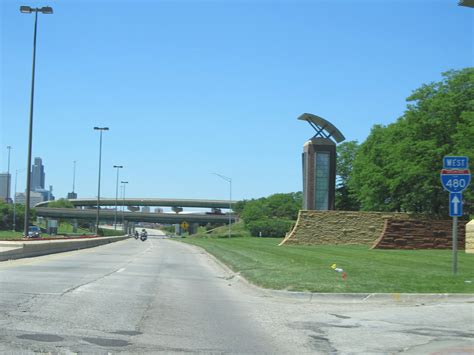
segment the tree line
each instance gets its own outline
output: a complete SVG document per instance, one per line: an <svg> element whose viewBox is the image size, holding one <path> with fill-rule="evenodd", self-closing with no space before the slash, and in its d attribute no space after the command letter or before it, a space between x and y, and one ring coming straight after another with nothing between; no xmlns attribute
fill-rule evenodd
<svg viewBox="0 0 474 355"><path fill-rule="evenodd" d="M444 191L440 182L440 173L443 157L448 155L467 156L472 168L474 161L474 67L460 70L454 70L444 73L441 81L423 85L412 93L407 99L408 104L405 113L395 122L386 126L375 124L366 140L361 144L355 141L346 142L338 145L338 178L336 208L342 210L387 211L405 211L447 218L449 212L448 199L448 192ZM472 202L474 195L473 183L464 192L464 212L468 215L473 213Z"/></svg>

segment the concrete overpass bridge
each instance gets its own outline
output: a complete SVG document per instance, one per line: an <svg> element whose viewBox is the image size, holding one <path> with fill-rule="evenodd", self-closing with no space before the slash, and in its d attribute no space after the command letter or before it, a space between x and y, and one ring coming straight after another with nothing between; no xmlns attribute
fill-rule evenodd
<svg viewBox="0 0 474 355"><path fill-rule="evenodd" d="M138 212L118 212L117 219L122 220L128 225L128 222L144 222L170 224L181 224L185 221L190 227L190 231L196 229L197 225L210 223L215 224L224 224L229 223L229 214L199 213L150 213ZM183 207L220 209L218 208L229 208L230 200L180 199L150 198L128 198L124 199L106 198L102 198L100 201L100 207L115 206L116 201L118 206L140 206L171 207L176 212L181 212ZM35 206L36 212L38 216L52 219L95 220L97 213L97 199L91 198L84 198L80 199L68 199L76 208L51 208L47 207L51 201L45 201L40 203ZM114 221L116 214L115 210L100 209L100 220ZM231 222L233 223L238 219L232 215Z"/></svg>
<svg viewBox="0 0 474 355"><path fill-rule="evenodd" d="M229 208L230 202L229 200L217 200L195 199L184 199L162 198L126 198L117 200L118 206L144 206L167 207L183 207L206 208ZM83 198L81 199L69 199L68 201L72 203L76 207L97 206L97 198ZM115 198L100 198L100 206L115 206L116 200ZM37 204L35 207L47 207L51 201L45 201ZM236 201L232 201L233 205Z"/></svg>
<svg viewBox="0 0 474 355"><path fill-rule="evenodd" d="M124 212L123 217L124 221L131 222L148 222L153 223L180 224L185 221L189 224L205 224L209 223L224 224L229 222L229 216L225 214L197 214L155 213L133 212ZM55 219L72 219L95 220L97 213L96 209L82 209L60 208L50 208L41 207L35 208L38 216ZM115 211L111 210L100 210L100 216L101 220L114 220L115 215ZM122 213L118 212L118 219L122 221ZM236 217L231 217L231 221L234 223L236 221Z"/></svg>

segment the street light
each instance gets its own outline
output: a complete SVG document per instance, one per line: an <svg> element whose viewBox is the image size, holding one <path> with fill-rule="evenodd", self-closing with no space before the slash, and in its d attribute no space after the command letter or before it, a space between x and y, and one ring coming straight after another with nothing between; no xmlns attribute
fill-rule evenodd
<svg viewBox="0 0 474 355"><path fill-rule="evenodd" d="M10 187L11 183L10 170L10 155L12 147L11 146L7 146L8 153L8 157L7 174L7 187L6 202L9 203L10 203Z"/></svg>
<svg viewBox="0 0 474 355"><path fill-rule="evenodd" d="M76 165L77 161L75 159L73 162L73 177L72 192L73 199L74 197L75 189L75 185L76 169Z"/></svg>
<svg viewBox="0 0 474 355"><path fill-rule="evenodd" d="M115 208L114 226L115 231L116 230L117 218L117 209L118 191L119 171L119 169L123 168L124 167L120 165L114 165L113 167L117 169L116 184L116 191Z"/></svg>
<svg viewBox="0 0 474 355"><path fill-rule="evenodd" d="M125 196L125 192L126 184L128 184L128 181L121 181L122 185L123 183L123 187L122 204L122 229L124 229L124 210L125 202L124 204Z"/></svg>
<svg viewBox="0 0 474 355"><path fill-rule="evenodd" d="M229 182L230 191L229 194L229 228L228 237L231 238L231 231L232 205L232 178L221 175L216 173L211 173L223 179L228 182Z"/></svg>
<svg viewBox="0 0 474 355"><path fill-rule="evenodd" d="M23 169L20 170L16 169L15 174L14 196L13 211L13 216L12 231L15 232L16 230L16 200L17 184L17 180L18 172L21 172L25 170Z"/></svg>
<svg viewBox="0 0 474 355"><path fill-rule="evenodd" d="M24 235L28 236L29 223L30 207L30 194L31 164L32 141L33 119L34 90L35 76L36 47L37 27L37 18L38 12L45 14L52 14L54 10L50 7L34 8L27 6L20 6L20 12L28 14L34 12L35 14L34 30L33 53L32 76L31 94L30 103L29 133L28 140L27 174L26 191L25 212L24 231Z"/></svg>
<svg viewBox="0 0 474 355"><path fill-rule="evenodd" d="M103 131L107 131L110 129L107 127L94 127L94 130L99 130L100 132L100 136L99 155L98 186L97 205L96 226L96 234L99 235L99 223L100 203L100 192L101 172L101 162L102 142L102 133Z"/></svg>

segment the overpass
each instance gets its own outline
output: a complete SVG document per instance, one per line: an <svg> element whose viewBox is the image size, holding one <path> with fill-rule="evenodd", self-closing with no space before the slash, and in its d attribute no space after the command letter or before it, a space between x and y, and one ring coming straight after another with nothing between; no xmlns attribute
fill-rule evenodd
<svg viewBox="0 0 474 355"><path fill-rule="evenodd" d="M127 212L123 213L123 218L125 221L138 222L163 223L172 224L179 224L185 221L190 224L195 223L207 223L226 224L229 220L229 215L227 214L214 215L210 214L185 214L163 213ZM36 214L42 217L58 219L84 219L95 220L97 213L97 209L83 209L61 208L50 208L38 207L36 209ZM100 216L101 220L113 220L115 216L115 211L107 210L100 210ZM231 219L233 224L236 221L236 217L232 216ZM118 213L118 219L122 220L122 213Z"/></svg>
<svg viewBox="0 0 474 355"><path fill-rule="evenodd" d="M230 203L234 204L237 201L221 200L191 199L158 198L128 198L117 200L119 206L151 206L180 207L215 208L229 208ZM75 207L88 206L97 206L97 198L83 198L79 199L68 199ZM100 198L100 206L115 206L116 200L115 198ZM50 201L45 201L37 204L35 207L47 207Z"/></svg>

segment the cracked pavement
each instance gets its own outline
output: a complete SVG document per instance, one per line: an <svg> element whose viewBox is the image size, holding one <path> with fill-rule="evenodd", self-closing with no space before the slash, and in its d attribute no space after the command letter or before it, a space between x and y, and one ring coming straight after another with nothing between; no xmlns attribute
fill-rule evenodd
<svg viewBox="0 0 474 355"><path fill-rule="evenodd" d="M221 265L202 250L192 246L164 239L159 235L150 235L149 241L143 242L132 239L91 249L0 263L0 353L183 353L222 353L375 354L474 353L474 297L470 296L449 298L411 298L407 300L389 297L364 300L326 296L302 297L291 293L266 291L250 285Z"/></svg>

